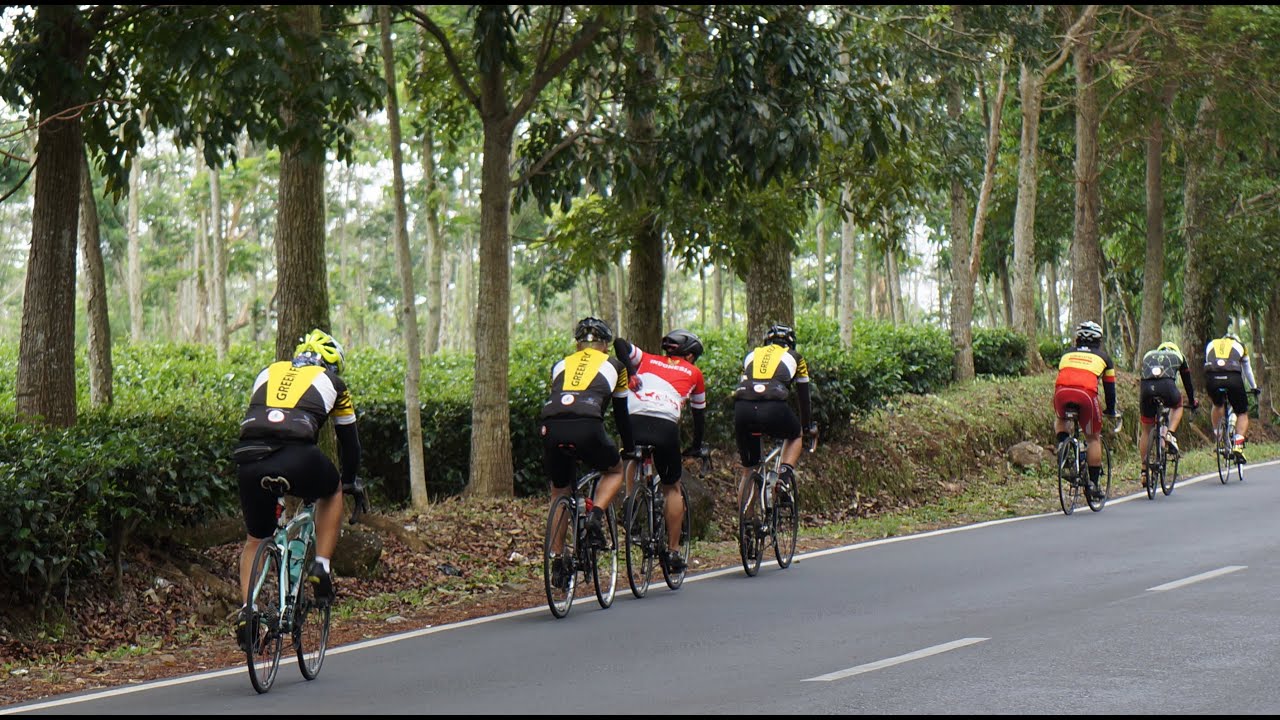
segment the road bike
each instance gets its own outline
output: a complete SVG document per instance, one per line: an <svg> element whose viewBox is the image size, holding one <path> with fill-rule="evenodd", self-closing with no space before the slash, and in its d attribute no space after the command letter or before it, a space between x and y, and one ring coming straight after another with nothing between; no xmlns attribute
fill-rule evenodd
<svg viewBox="0 0 1280 720"><path fill-rule="evenodd" d="M1104 464L1099 481L1100 493L1096 496L1086 492L1089 478L1087 459L1087 444L1079 424L1079 405L1066 404L1063 416L1069 427L1069 437L1060 445L1057 461L1058 490L1061 507L1065 515L1071 515L1078 504L1079 498L1083 492L1091 511L1102 512L1111 489L1111 448L1103 433ZM1119 432L1120 426L1118 419L1113 432Z"/></svg>
<svg viewBox="0 0 1280 720"><path fill-rule="evenodd" d="M654 465L652 445L637 445L628 472L628 493L624 508L625 557L629 587L636 598L643 598L647 592L653 575L655 564L661 568L666 585L673 590L680 589L686 575L691 551L691 529L688 497L683 482L677 486L684 506L678 550L687 567L676 572L668 563L668 531L665 512L665 492ZM705 451L684 457L702 457L704 472L709 466L709 453Z"/></svg>
<svg viewBox="0 0 1280 720"><path fill-rule="evenodd" d="M314 597L315 585L305 580L315 558L316 540L314 500L304 500L291 517L287 513L285 496L290 492L290 482L284 477L264 476L260 482L262 487L277 496L276 518L278 530L260 544L253 561L246 604L250 611L247 620L248 646L244 649L252 685L258 693L268 693L275 681L286 635L291 638L302 676L311 681L318 676L325 657L330 632L331 604ZM358 480L351 488L355 496L355 504L350 522L355 523L361 513L369 509L362 484Z"/></svg>
<svg viewBox="0 0 1280 720"><path fill-rule="evenodd" d="M564 618L571 608L578 588L578 573L591 576L597 600L602 608L610 608L615 597L618 565L617 518L612 505L605 510L603 526L605 545L599 549L591 542L588 532L588 517L594 506L593 501L602 473L592 470L570 485L570 493L556 498L549 511L544 544L544 587L551 612L557 618ZM572 446L561 446L562 450L572 450Z"/></svg>
<svg viewBox="0 0 1280 720"><path fill-rule="evenodd" d="M1146 470L1144 486L1149 499L1155 499L1157 483L1165 496L1172 494L1176 482L1180 457L1178 453L1172 454L1172 473L1167 472L1170 459L1169 446L1167 439L1170 409L1164 403L1163 398L1156 396L1154 400L1156 407L1156 421L1147 432L1151 433L1143 463Z"/></svg>
<svg viewBox="0 0 1280 720"><path fill-rule="evenodd" d="M1227 389L1220 386L1214 389L1218 401L1223 408L1222 418L1215 429L1215 452L1218 474L1221 483L1225 485L1230 478L1233 465L1239 480L1243 481L1242 467L1243 463L1234 450L1234 438L1236 427L1236 415L1227 394Z"/></svg>
<svg viewBox="0 0 1280 720"><path fill-rule="evenodd" d="M767 543L772 544L779 567L786 568L790 566L795 552L799 521L799 490L793 474L789 478L781 476L782 451L786 440L778 440L772 450L760 464L751 469L741 488L738 523L738 545L744 570L748 576L755 576L761 564ZM816 450L817 434L812 436L808 452ZM752 433L753 437L762 437L763 433Z"/></svg>

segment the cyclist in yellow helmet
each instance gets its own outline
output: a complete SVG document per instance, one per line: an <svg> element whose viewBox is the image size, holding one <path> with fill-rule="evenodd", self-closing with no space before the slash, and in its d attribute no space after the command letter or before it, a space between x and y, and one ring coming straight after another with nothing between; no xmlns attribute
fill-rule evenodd
<svg viewBox="0 0 1280 720"><path fill-rule="evenodd" d="M249 405L240 427L240 441L233 455L238 465L239 492L248 535L240 559L241 598L247 597L252 562L259 545L276 530L276 497L262 482L265 477L285 478L291 495L316 501L316 556L307 578L315 587L315 597L323 602L332 602L335 597L329 563L337 544L343 510L343 490L354 488L361 454L354 407L349 390L339 374L344 367L344 353L340 344L329 334L315 328L297 346L292 361L276 361L261 371L254 383ZM319 430L327 419L332 417L337 436L342 467L341 475L317 444ZM236 624L237 639L243 647L247 642L247 613L243 606Z"/></svg>
<svg viewBox="0 0 1280 720"><path fill-rule="evenodd" d="M1167 441L1171 452L1177 454L1179 450L1175 435L1184 411L1182 396L1177 387L1177 379L1180 375L1187 397L1187 403L1193 409L1198 408L1188 364L1178 345L1172 342L1164 342L1155 349L1146 353L1142 358L1139 405L1142 430L1139 435L1139 458L1145 458L1151 439L1151 429L1156 421L1156 397L1160 398L1166 408L1170 408ZM1143 482L1145 487L1147 470L1144 466L1141 471Z"/></svg>
<svg viewBox="0 0 1280 720"><path fill-rule="evenodd" d="M1245 463L1244 450L1249 424L1247 392L1258 394L1259 390L1252 371L1246 348L1235 333L1229 332L1224 337L1210 341L1206 346L1205 361L1206 388L1214 405L1212 421L1216 433L1223 414L1225 402L1229 402L1236 415L1236 428L1233 440L1234 453Z"/></svg>

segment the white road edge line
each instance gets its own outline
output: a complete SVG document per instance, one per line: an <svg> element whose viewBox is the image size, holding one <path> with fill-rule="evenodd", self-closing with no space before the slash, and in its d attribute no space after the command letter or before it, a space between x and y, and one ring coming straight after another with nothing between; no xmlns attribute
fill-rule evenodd
<svg viewBox="0 0 1280 720"><path fill-rule="evenodd" d="M196 682L246 672L242 666L194 675L108 689L77 696L0 709L0 716L67 705L152 689ZM1007 518L951 528L861 542L849 545L797 554L795 561L883 545L972 530L997 525L1060 515L1060 511L1035 515ZM547 611L543 604L535 607L392 635L329 649L327 655L339 654L410 639L435 633ZM740 572L740 565L687 577L686 584ZM1179 486L1191 485L1217 476L1216 471L1180 481ZM1145 496L1143 491L1121 498L1109 500L1108 504L1130 501ZM1248 465L1253 468L1280 464L1280 459ZM762 566L776 565L776 561L765 561Z"/></svg>
<svg viewBox="0 0 1280 720"><path fill-rule="evenodd" d="M889 658L802 680L802 682L826 682L838 680L857 675L928 657L949 651L989 640L989 638L965 638L958 640L934 646L895 657Z"/></svg>
<svg viewBox="0 0 1280 720"><path fill-rule="evenodd" d="M1248 566L1236 565L1232 565L1185 578L1180 580L1170 582L1147 589L1148 592L1161 592L1178 588L1198 582L1210 579L1245 569Z"/></svg>

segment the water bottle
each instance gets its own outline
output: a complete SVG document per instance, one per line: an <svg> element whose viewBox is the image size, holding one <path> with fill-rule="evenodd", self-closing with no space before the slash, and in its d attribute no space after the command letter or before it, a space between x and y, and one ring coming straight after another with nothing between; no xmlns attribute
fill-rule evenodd
<svg viewBox="0 0 1280 720"><path fill-rule="evenodd" d="M305 551L305 545L299 538L295 538L289 541L289 573L291 581L291 585L296 586L300 578Z"/></svg>

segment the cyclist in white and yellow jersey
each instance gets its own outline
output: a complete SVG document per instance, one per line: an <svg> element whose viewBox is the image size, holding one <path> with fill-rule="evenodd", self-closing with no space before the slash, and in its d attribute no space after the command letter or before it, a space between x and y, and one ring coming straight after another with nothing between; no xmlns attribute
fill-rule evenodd
<svg viewBox="0 0 1280 720"><path fill-rule="evenodd" d="M1213 402L1212 421L1216 433L1223 414L1225 402L1229 402L1237 417L1235 434L1232 439L1235 454L1245 463L1244 450L1249 424L1247 392L1258 393L1257 384L1252 371L1246 348L1235 333L1227 333L1224 337L1210 341L1205 349L1205 362L1206 388Z"/></svg>

